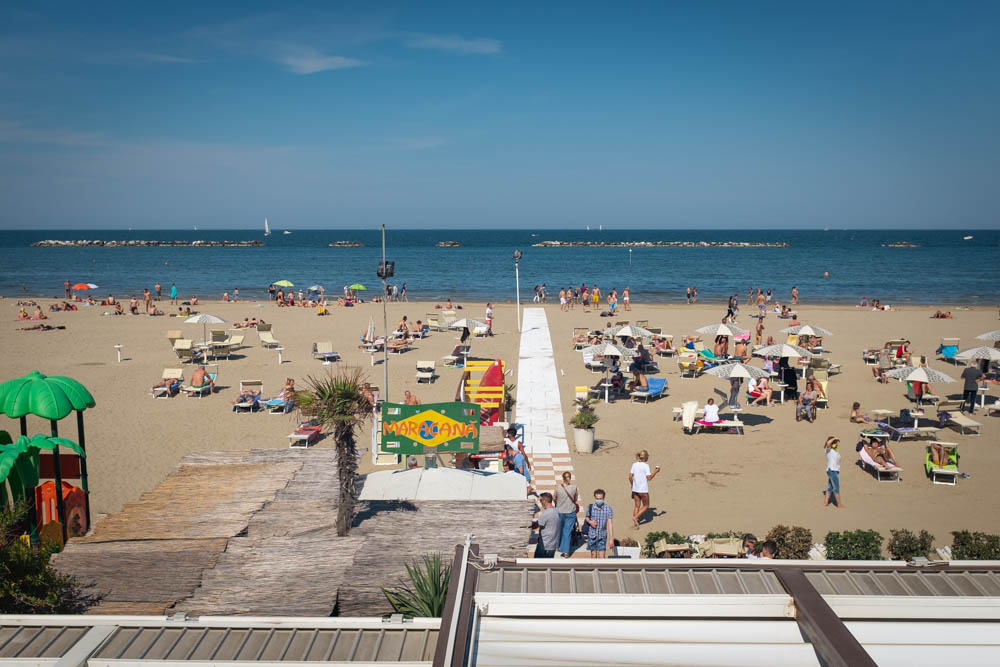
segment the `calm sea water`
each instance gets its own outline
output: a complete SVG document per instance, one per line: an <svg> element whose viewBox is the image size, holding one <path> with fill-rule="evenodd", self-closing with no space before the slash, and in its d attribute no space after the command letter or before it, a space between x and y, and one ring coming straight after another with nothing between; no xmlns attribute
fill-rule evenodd
<svg viewBox="0 0 1000 667"><path fill-rule="evenodd" d="M514 299L514 249L521 249L520 278L522 300L530 297L535 284L546 283L552 295L562 286L597 283L604 292L630 284L634 300L681 302L687 285L697 285L701 301L720 301L736 291L743 300L749 287L773 288L777 299L786 300L794 284L805 302L854 303L864 296L892 304L914 303L988 305L1000 304L1000 230L877 231L865 230L826 231L530 230L389 230L387 258L396 262L395 284L405 282L411 299L440 300L446 298L503 302ZM180 294L216 298L238 286L242 297L264 298L268 283L284 279L302 287L323 283L329 293L338 294L345 284L359 282L374 290L381 286L376 271L381 251L378 230L295 230L287 236L277 231L265 240L261 231L177 230L27 231L0 232L0 295L60 296L64 280L98 283L97 295L129 296L159 281L167 294L171 283L177 283ZM262 248L29 248L33 240L81 239L264 240ZM788 242L785 248L633 248L534 248L530 245L543 240ZM363 248L329 248L328 243L339 240L364 242ZM886 248L881 245L901 240L920 245L916 248ZM461 248L437 248L437 241L461 242Z"/></svg>

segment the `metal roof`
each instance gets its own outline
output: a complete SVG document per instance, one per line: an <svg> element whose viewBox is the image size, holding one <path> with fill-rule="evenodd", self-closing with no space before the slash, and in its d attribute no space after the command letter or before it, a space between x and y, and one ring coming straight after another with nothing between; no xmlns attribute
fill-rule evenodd
<svg viewBox="0 0 1000 667"><path fill-rule="evenodd" d="M36 625L0 625L0 659L16 658L21 659L59 659L87 632L88 628L80 627Z"/></svg>
<svg viewBox="0 0 1000 667"><path fill-rule="evenodd" d="M860 569L834 570L818 569L804 572L808 582L822 595L846 595L946 597L1000 597L1000 573L993 571L913 569Z"/></svg>

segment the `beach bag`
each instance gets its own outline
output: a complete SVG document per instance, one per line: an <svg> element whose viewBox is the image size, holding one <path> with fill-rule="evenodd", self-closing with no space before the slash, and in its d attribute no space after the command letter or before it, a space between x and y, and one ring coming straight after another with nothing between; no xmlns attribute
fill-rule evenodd
<svg viewBox="0 0 1000 667"><path fill-rule="evenodd" d="M589 538L590 532L592 528L588 521L589 521L593 504L588 505L588 506L584 521L580 531L584 538Z"/></svg>

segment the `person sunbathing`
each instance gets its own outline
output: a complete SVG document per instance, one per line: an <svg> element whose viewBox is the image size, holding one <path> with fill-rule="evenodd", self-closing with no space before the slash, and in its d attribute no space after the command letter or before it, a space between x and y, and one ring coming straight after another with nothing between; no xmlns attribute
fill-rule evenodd
<svg viewBox="0 0 1000 667"><path fill-rule="evenodd" d="M801 421L804 417L811 423L815 421L816 415L816 401L819 395L814 389L813 381L808 380L805 387L805 391L800 393L796 406L796 422Z"/></svg>
<svg viewBox="0 0 1000 667"><path fill-rule="evenodd" d="M199 301L197 295L195 295L190 299L190 304L191 306L195 306L199 304Z"/></svg>
<svg viewBox="0 0 1000 667"><path fill-rule="evenodd" d="M942 311L938 310L930 317L936 319L951 319L952 315L950 311Z"/></svg>
<svg viewBox="0 0 1000 667"><path fill-rule="evenodd" d="M718 407L715 403L713 398L709 398L706 403L703 409L703 417L699 422L705 425L712 425L720 421Z"/></svg>
<svg viewBox="0 0 1000 667"><path fill-rule="evenodd" d="M747 353L747 341L742 339L737 339L735 346L734 353L734 357L744 360L749 360L749 356Z"/></svg>
<svg viewBox="0 0 1000 667"><path fill-rule="evenodd" d="M763 400L766 407L772 405L772 397L773 391L770 386L767 378L749 378L748 395L752 398L751 405L759 405Z"/></svg>
<svg viewBox="0 0 1000 667"><path fill-rule="evenodd" d="M169 395L174 395L179 389L183 382L183 378L178 378L176 379L164 379L152 386L150 392L154 394L156 389L161 388L166 388Z"/></svg>
<svg viewBox="0 0 1000 667"><path fill-rule="evenodd" d="M43 320L48 318L43 312L40 306L36 306L35 311L31 319L34 320Z"/></svg>
<svg viewBox="0 0 1000 667"><path fill-rule="evenodd" d="M252 403L259 400L262 392L258 391L248 390L240 393L238 397L232 402L233 406L244 403Z"/></svg>
<svg viewBox="0 0 1000 667"><path fill-rule="evenodd" d="M408 390L404 392L404 404L412 406L419 405L420 403L419 399Z"/></svg>
<svg viewBox="0 0 1000 667"><path fill-rule="evenodd" d="M371 387L370 383L365 382L361 389L361 393L364 398L374 407L376 405L377 401L376 397Z"/></svg>
<svg viewBox="0 0 1000 667"><path fill-rule="evenodd" d="M114 304L114 314L117 315L122 315L124 314L124 310L122 304L119 302Z"/></svg>
<svg viewBox="0 0 1000 667"><path fill-rule="evenodd" d="M634 372L633 375L634 375L633 379L629 384L627 388L628 392L639 391L648 391L649 386L648 383L648 377L645 373L639 372ZM631 397L629 402L634 401L635 397Z"/></svg>
<svg viewBox="0 0 1000 667"><path fill-rule="evenodd" d="M665 352L674 353L675 351L672 345L671 339L666 337L654 337L654 344L656 353Z"/></svg>
<svg viewBox="0 0 1000 667"><path fill-rule="evenodd" d="M936 466L941 467L946 467L951 465L950 455L953 450L953 446L949 446L938 442L934 442L930 444L931 452L930 454L932 463Z"/></svg>
<svg viewBox="0 0 1000 667"><path fill-rule="evenodd" d="M861 440L856 444L856 450L860 452L863 448L872 460L879 465L889 468L896 467L895 457L890 447L886 444L880 443L878 438L870 438L868 442Z"/></svg>
<svg viewBox="0 0 1000 667"><path fill-rule="evenodd" d="M31 319L31 318L27 313L24 307L21 307L16 318L16 321L27 321Z"/></svg>
<svg viewBox="0 0 1000 667"><path fill-rule="evenodd" d="M850 418L851 423L866 423L872 420L866 415L862 411L860 402L853 402Z"/></svg>
<svg viewBox="0 0 1000 667"><path fill-rule="evenodd" d="M162 316L164 313L158 309L155 305L151 303L146 313L150 316Z"/></svg>
<svg viewBox="0 0 1000 667"><path fill-rule="evenodd" d="M207 373L205 366L202 365L197 368L192 375L190 387L197 389L201 388L207 385L210 387L210 393L215 393L214 382L210 374ZM189 398L192 394L188 394Z"/></svg>

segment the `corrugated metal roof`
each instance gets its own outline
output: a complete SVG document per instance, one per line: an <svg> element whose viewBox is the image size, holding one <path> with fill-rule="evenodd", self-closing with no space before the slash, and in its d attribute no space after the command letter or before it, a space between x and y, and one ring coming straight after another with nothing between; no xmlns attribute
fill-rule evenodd
<svg viewBox="0 0 1000 667"><path fill-rule="evenodd" d="M0 659L9 658L32 659L59 659L90 629L87 627L59 626L40 625L36 626L5 625L0 627Z"/></svg>
<svg viewBox="0 0 1000 667"><path fill-rule="evenodd" d="M332 661L387 662L419 662L432 660L438 633L437 629L417 628L341 628L313 629L266 628L130 627L124 626L116 629L91 659L98 660L133 660L277 662Z"/></svg>
<svg viewBox="0 0 1000 667"><path fill-rule="evenodd" d="M479 572L476 592L507 593L611 594L655 594L694 595L717 594L746 595L781 594L785 592L773 572L761 569L740 570L731 568L646 568L568 567L532 568L513 566L507 566L488 571Z"/></svg>
<svg viewBox="0 0 1000 667"><path fill-rule="evenodd" d="M1000 573L993 571L931 570L850 569L846 570L822 570L805 572L805 576L813 587L822 595L918 596L963 597L1000 597Z"/></svg>

